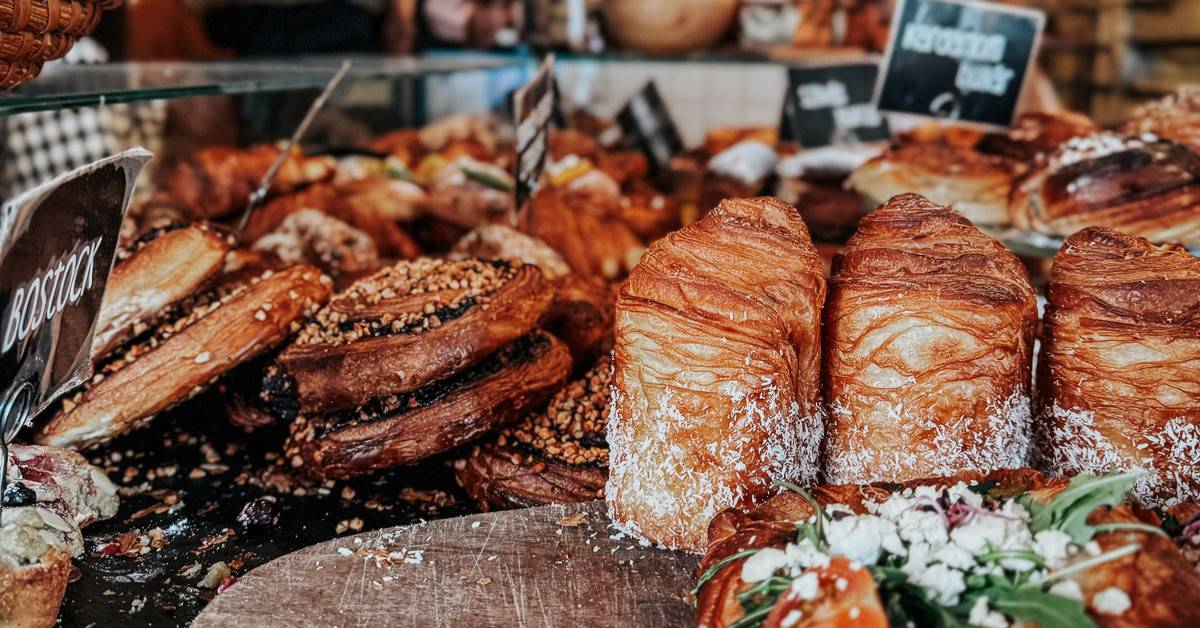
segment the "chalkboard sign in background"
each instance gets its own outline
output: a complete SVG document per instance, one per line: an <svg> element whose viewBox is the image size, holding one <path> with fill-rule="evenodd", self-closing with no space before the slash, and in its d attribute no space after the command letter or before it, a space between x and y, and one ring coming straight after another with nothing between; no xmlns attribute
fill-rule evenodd
<svg viewBox="0 0 1200 628"><path fill-rule="evenodd" d="M990 3L955 0L901 0L893 19L891 36L879 88L878 106L881 110L917 114L1006 127L1011 124L1025 79L1035 55L1046 16L1042 12Z"/></svg>
<svg viewBox="0 0 1200 628"><path fill-rule="evenodd" d="M788 83L780 124L781 139L791 140L806 148L886 140L890 138L887 123L873 103L874 92L878 74L878 65L871 62L812 67L796 67L788 69Z"/></svg>
<svg viewBox="0 0 1200 628"><path fill-rule="evenodd" d="M513 96L513 110L516 129L516 210L526 201L536 189L547 159L549 124L556 108L557 94L554 79L554 55L550 54L543 62L529 83L516 91Z"/></svg>
<svg viewBox="0 0 1200 628"><path fill-rule="evenodd" d="M659 171L667 169L671 158L683 150L683 141L666 105L652 79L630 99L630 101L617 113L617 121L631 145L648 155L652 167Z"/></svg>

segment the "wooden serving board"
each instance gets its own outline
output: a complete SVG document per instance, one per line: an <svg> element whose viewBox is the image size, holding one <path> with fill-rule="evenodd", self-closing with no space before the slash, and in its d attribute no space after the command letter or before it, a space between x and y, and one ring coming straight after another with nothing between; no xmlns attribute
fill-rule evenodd
<svg viewBox="0 0 1200 628"><path fill-rule="evenodd" d="M219 596L195 619L194 628L238 626L424 626L428 625L503 626L694 626L695 614L685 597L693 582L699 557L645 546L610 529L603 501L562 505L461 517L387 529L328 541L287 555L252 570Z"/></svg>

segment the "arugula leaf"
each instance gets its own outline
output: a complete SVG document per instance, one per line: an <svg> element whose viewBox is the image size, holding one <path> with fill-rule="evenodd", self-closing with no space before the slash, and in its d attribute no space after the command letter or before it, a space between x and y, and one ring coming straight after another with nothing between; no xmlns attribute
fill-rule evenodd
<svg viewBox="0 0 1200 628"><path fill-rule="evenodd" d="M1098 628L1096 622L1088 617L1083 602L1032 588L996 588L987 589L982 593L989 598L989 606L993 609L1017 620L1031 622L1045 628Z"/></svg>
<svg viewBox="0 0 1200 628"><path fill-rule="evenodd" d="M966 628L967 623L945 608L932 601L923 588L908 581L906 573L897 568L876 566L871 569L890 626L903 626L910 625L934 628Z"/></svg>
<svg viewBox="0 0 1200 628"><path fill-rule="evenodd" d="M806 500L815 511L815 539L811 531L801 527L798 531L798 539L809 538L819 549L824 550L828 547L824 529L824 522L826 515L823 506L805 489L791 482L776 480L774 484L797 493Z"/></svg>
<svg viewBox="0 0 1200 628"><path fill-rule="evenodd" d="M1091 540L1095 533L1095 528L1086 523L1087 517L1099 506L1115 506L1121 502L1142 472L1134 472L1098 477L1090 475L1080 475L1071 479L1068 488L1058 494L1048 503L1042 504L1027 494L1021 497L1021 503L1031 514L1030 527L1034 533L1049 529L1057 529L1071 536L1076 544L1082 545Z"/></svg>
<svg viewBox="0 0 1200 628"><path fill-rule="evenodd" d="M507 192L512 191L514 188L512 181L498 174L479 168L475 168L465 164L460 166L462 172L467 179L480 183L486 186L500 191Z"/></svg>

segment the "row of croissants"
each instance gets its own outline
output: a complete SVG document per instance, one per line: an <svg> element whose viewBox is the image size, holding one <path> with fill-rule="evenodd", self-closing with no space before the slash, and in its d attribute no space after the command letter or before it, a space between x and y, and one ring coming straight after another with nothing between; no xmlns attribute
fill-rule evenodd
<svg viewBox="0 0 1200 628"><path fill-rule="evenodd" d="M846 483L897 482L964 471L1036 466L1055 474L1099 473L1115 469L1144 471L1135 492L1146 506L1168 506L1200 495L1200 260L1176 246L1155 246L1144 239L1100 228L1087 228L1069 237L1053 261L1037 359L1038 300L1025 269L1015 256L952 209L906 193L870 212L834 263L828 279L798 211L775 198L727 200L705 218L660 240L648 250L619 293L609 426L610 475L606 491L610 515L622 530L667 547L701 551L710 519L726 507L749 507L776 492L773 481Z"/></svg>

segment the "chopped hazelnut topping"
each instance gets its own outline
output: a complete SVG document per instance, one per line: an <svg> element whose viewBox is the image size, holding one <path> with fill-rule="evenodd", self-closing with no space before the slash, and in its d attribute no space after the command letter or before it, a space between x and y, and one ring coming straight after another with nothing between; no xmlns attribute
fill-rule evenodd
<svg viewBox="0 0 1200 628"><path fill-rule="evenodd" d="M607 465L608 449L605 441L606 417L611 379L610 360L606 357L593 366L581 379L573 381L557 393L544 411L531 415L500 433L497 441L500 446L513 445L523 449L530 449L543 455L569 464L590 464Z"/></svg>

